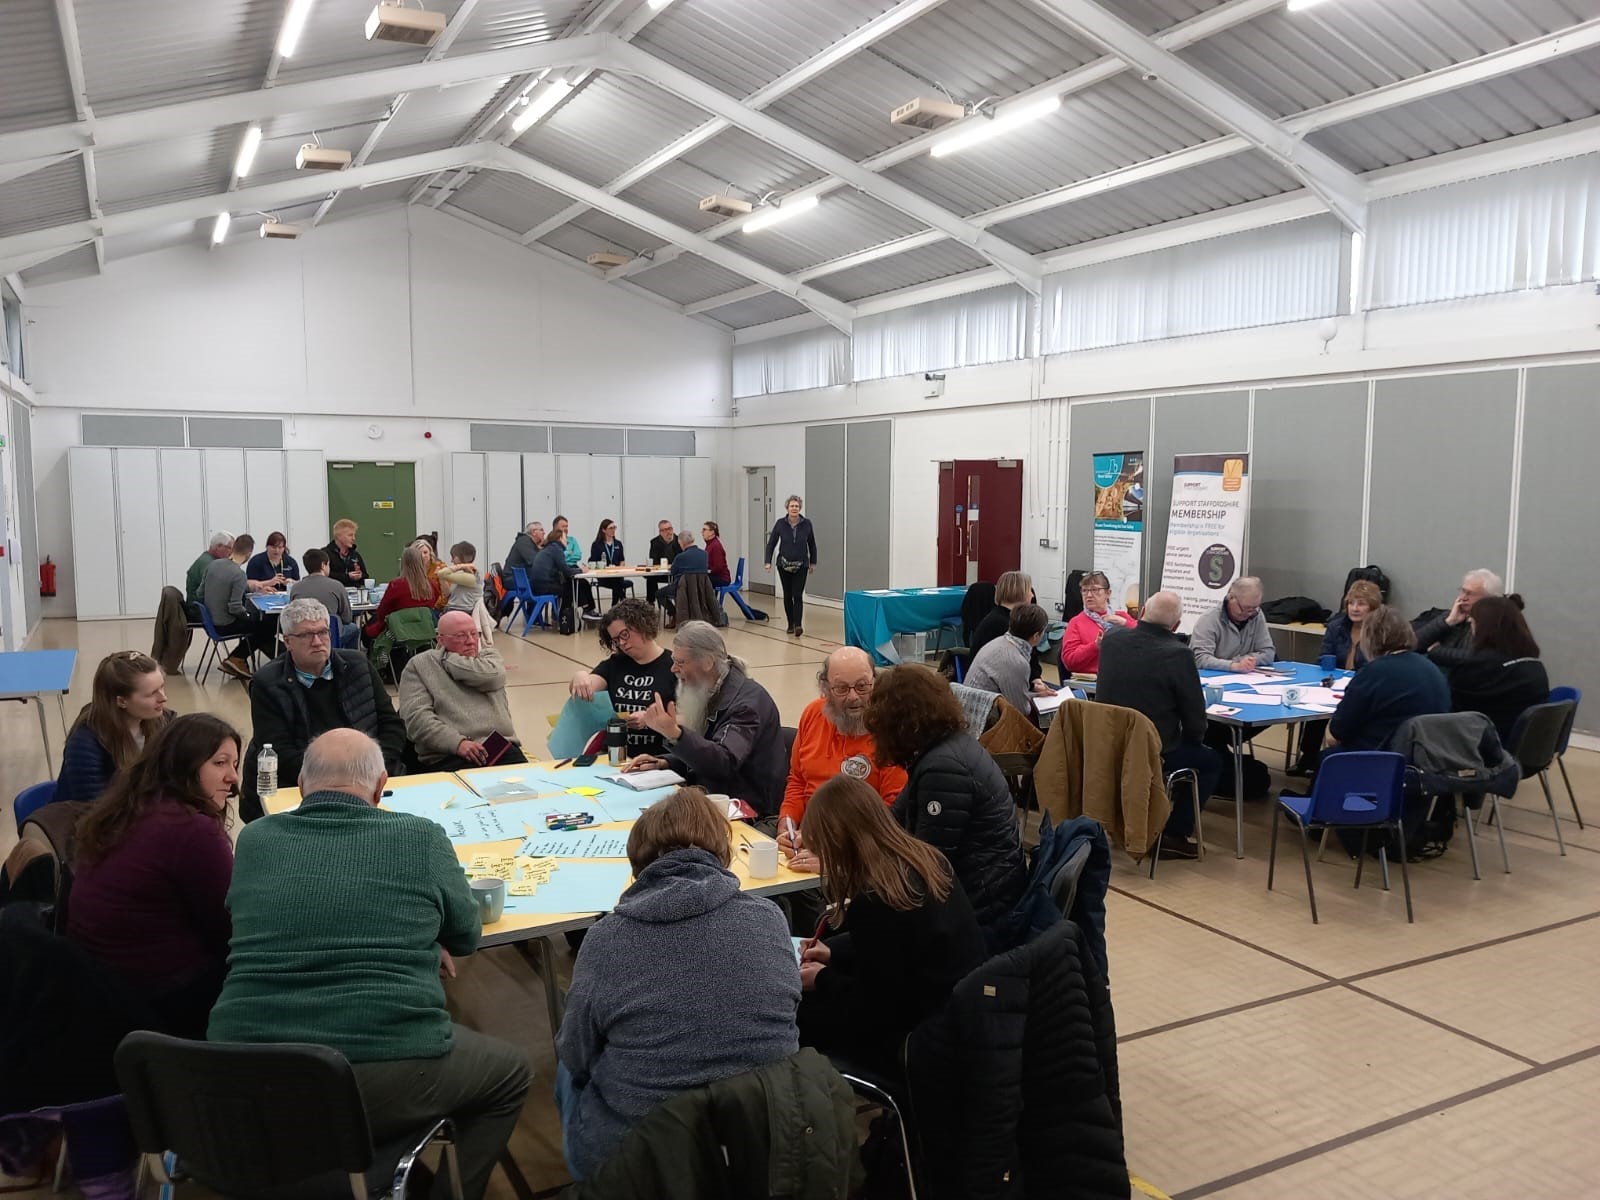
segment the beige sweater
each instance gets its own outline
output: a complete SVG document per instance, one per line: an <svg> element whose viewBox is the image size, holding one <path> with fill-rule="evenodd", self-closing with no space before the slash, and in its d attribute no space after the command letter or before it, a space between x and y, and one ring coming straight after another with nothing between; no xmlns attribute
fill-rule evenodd
<svg viewBox="0 0 1600 1200"><path fill-rule="evenodd" d="M518 742L506 698L504 664L499 652L487 646L473 659L436 648L413 657L401 677L398 707L408 735L423 762L455 754L461 739L480 741L496 730L512 742Z"/></svg>

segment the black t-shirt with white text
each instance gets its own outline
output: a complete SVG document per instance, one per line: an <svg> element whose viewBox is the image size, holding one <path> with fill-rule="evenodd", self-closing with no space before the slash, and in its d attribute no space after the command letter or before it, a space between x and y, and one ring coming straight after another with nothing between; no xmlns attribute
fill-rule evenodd
<svg viewBox="0 0 1600 1200"><path fill-rule="evenodd" d="M596 666L593 672L604 680L613 707L619 715L649 709L659 693L664 705L675 699L676 678L671 671L672 659L670 650L664 650L650 663L640 664L623 654L614 654ZM647 727L629 730L627 736L627 753L630 758L645 754L664 756L667 748L660 735Z"/></svg>

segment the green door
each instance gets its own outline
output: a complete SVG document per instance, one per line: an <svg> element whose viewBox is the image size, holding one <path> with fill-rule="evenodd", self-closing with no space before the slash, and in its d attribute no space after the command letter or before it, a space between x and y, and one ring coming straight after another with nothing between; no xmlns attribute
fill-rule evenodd
<svg viewBox="0 0 1600 1200"><path fill-rule="evenodd" d="M358 523L357 544L369 573L375 580L386 581L398 575L400 553L416 532L415 471L413 462L359 462L331 460L327 468L330 524L346 517Z"/></svg>

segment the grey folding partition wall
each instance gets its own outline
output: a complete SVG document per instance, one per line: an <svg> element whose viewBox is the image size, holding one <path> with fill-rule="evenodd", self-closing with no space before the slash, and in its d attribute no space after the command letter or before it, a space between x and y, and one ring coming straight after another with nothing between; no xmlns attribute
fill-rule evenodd
<svg viewBox="0 0 1600 1200"><path fill-rule="evenodd" d="M1594 599L1600 588L1600 505L1593 486L1594 452L1600 445L1600 363L1531 369L1527 371L1516 529L1514 586L1527 600L1527 614L1553 685L1579 686L1586 694L1576 722L1579 729L1600 730L1600 657L1594 639Z"/></svg>
<svg viewBox="0 0 1600 1200"><path fill-rule="evenodd" d="M1518 372L1511 370L1377 380L1375 389L1369 509L1368 559L1385 567L1394 584L1389 600L1411 616L1431 606L1447 606L1455 597L1464 571L1485 566L1503 575L1507 571Z"/></svg>
<svg viewBox="0 0 1600 1200"><path fill-rule="evenodd" d="M1112 453L1149 448L1151 399L1138 397L1118 401L1072 405L1069 411L1066 548L1066 568L1087 570L1093 568L1093 456L1098 453ZM1147 479L1152 469L1147 462Z"/></svg>
<svg viewBox="0 0 1600 1200"><path fill-rule="evenodd" d="M820 566L808 579L807 591L823 597L841 598L843 593L844 563L846 474L845 469L845 424L812 425L806 428L805 510L813 524ZM777 509L780 514L785 497L779 496Z"/></svg>
<svg viewBox="0 0 1600 1200"><path fill-rule="evenodd" d="M845 508L848 524L848 542L844 549L844 587L846 591L888 587L890 548L890 469L892 438L892 421L881 420L846 424L846 469Z"/></svg>
<svg viewBox="0 0 1600 1200"><path fill-rule="evenodd" d="M1309 596L1328 608L1338 608L1347 570L1357 564L1361 549L1367 432L1366 419L1369 386L1365 381L1324 385L1255 390L1254 399L1248 563L1252 572L1261 575L1269 598L1294 595Z"/></svg>
<svg viewBox="0 0 1600 1200"><path fill-rule="evenodd" d="M1175 454L1240 451L1249 449L1249 394L1246 390L1154 397L1153 460L1146 465L1147 491L1145 542L1147 595L1160 587L1171 496L1173 458Z"/></svg>

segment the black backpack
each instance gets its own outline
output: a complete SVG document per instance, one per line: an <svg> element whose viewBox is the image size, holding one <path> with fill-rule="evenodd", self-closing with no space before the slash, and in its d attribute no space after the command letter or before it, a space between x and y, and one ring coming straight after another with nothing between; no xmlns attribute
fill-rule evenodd
<svg viewBox="0 0 1600 1200"><path fill-rule="evenodd" d="M1083 570L1073 570L1068 573L1065 585L1065 596L1059 608L1062 619L1069 622L1075 616L1083 611L1083 603L1080 590L1083 578L1088 573Z"/></svg>
<svg viewBox="0 0 1600 1200"><path fill-rule="evenodd" d="M1269 624L1324 623L1331 614L1313 599L1303 596L1291 596L1270 601L1262 605L1261 611Z"/></svg>
<svg viewBox="0 0 1600 1200"><path fill-rule="evenodd" d="M1389 577L1379 565L1369 564L1363 567L1359 566L1351 569L1347 575L1343 592L1340 597L1342 606L1343 596L1348 594L1350 586L1358 580L1366 580L1374 583L1379 588L1383 602L1387 603L1390 591L1391 582Z"/></svg>

